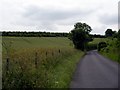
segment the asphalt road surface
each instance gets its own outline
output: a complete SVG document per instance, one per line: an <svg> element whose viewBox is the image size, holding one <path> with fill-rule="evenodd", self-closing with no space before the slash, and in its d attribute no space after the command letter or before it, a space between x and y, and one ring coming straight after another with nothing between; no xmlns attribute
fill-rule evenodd
<svg viewBox="0 0 120 90"><path fill-rule="evenodd" d="M75 72L72 79L70 86L70 88L118 88L119 85L118 80L119 82L118 77L118 63L114 62L113 61L106 58L99 54L98 53L98 52L94 50L95 51L90 51L85 55L86 56L82 58L78 64Z"/></svg>

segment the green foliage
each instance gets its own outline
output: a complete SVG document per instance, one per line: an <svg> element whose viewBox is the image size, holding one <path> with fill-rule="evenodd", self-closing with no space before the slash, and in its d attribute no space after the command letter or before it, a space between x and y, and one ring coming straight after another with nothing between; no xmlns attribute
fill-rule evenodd
<svg viewBox="0 0 120 90"><path fill-rule="evenodd" d="M75 63L77 59L78 61L82 53L73 49L68 49L60 50L60 53L58 49L40 49L36 48L38 49L25 49L18 52L13 52L9 59L9 69L10 70L6 71L6 60L4 56L3 59L3 88L40 88L63 87L68 87L67 85L69 84L71 76L73 72L72 70L72 72L69 70L72 65L72 64L69 63ZM35 61L37 58L37 68ZM74 58L74 57L77 53L77 58ZM62 69L64 65L64 69L61 71L61 67ZM35 52L36 53L37 51L37 56L36 56ZM61 77L62 76L63 79L60 79ZM58 85L55 85L55 83L56 83ZM76 67L71 68L72 69ZM61 83L65 82L64 83L64 84ZM59 67L59 72L58 70ZM55 82L60 82L58 83ZM46 53L47 51L47 55ZM61 73L61 76L60 75Z"/></svg>
<svg viewBox="0 0 120 90"><path fill-rule="evenodd" d="M116 37L117 35L116 31L112 31L112 29L107 29L105 32L105 36L108 37Z"/></svg>
<svg viewBox="0 0 120 90"><path fill-rule="evenodd" d="M120 40L120 29L119 29L117 39L118 37L119 42Z"/></svg>
<svg viewBox="0 0 120 90"><path fill-rule="evenodd" d="M98 48L98 44L101 42L106 42L106 43L110 40L107 38L93 38L93 41L89 42L87 46L87 50L97 50L99 48L100 49L100 48L99 46Z"/></svg>
<svg viewBox="0 0 120 90"><path fill-rule="evenodd" d="M105 32L106 37L111 37L113 32L112 29L107 29Z"/></svg>
<svg viewBox="0 0 120 90"><path fill-rule="evenodd" d="M70 38L73 42L74 45L76 49L79 49L83 51L84 50L87 43L87 42L91 40L89 34L91 31L92 30L90 26L85 23L78 22L80 23L76 23L74 26L74 28L70 33Z"/></svg>
<svg viewBox="0 0 120 90"><path fill-rule="evenodd" d="M119 50L117 44L117 39L115 38L113 38L113 40L109 38L108 39L106 42L107 42L107 47L102 48L100 51L101 54L107 57L112 60L120 63L119 52Z"/></svg>
<svg viewBox="0 0 120 90"><path fill-rule="evenodd" d="M120 29L119 29L117 37L117 41L118 53L118 57L119 55L118 59L119 63L120 63Z"/></svg>
<svg viewBox="0 0 120 90"><path fill-rule="evenodd" d="M106 42L99 42L98 47L98 51L99 51L103 48L107 47L107 46Z"/></svg>
<svg viewBox="0 0 120 90"><path fill-rule="evenodd" d="M74 29L77 30L78 29L79 31L79 29L83 31L88 34L90 33L92 29L91 28L90 26L85 23L78 22L78 24L77 22L74 26Z"/></svg>
<svg viewBox="0 0 120 90"><path fill-rule="evenodd" d="M100 48L98 47L98 49L100 49L98 50L101 54L114 61L119 62L120 63L120 57L119 57L120 56L119 54L120 49L119 50L117 44L118 43L118 40L116 38L113 38L111 39L111 38L94 38L94 40L92 42L89 42L89 44L97 44L97 45L100 44L100 42L105 42L106 44L105 44L102 46L103 48ZM107 47L106 47L106 44L107 44ZM104 46L105 45L105 46ZM99 50L100 50L100 51Z"/></svg>
<svg viewBox="0 0 120 90"><path fill-rule="evenodd" d="M89 44L99 44L101 42L107 42L108 40L108 38L93 38L93 41L89 42Z"/></svg>
<svg viewBox="0 0 120 90"><path fill-rule="evenodd" d="M79 49L84 50L84 46L85 40L86 39L85 32L77 30L73 30L72 32L71 30L72 35L72 39L75 46L75 48Z"/></svg>
<svg viewBox="0 0 120 90"><path fill-rule="evenodd" d="M17 37L67 37L68 35L68 33L58 33L44 32L25 32L27 31L23 32L18 32L20 31L13 32L15 31L11 32L8 32L4 31L3 33L2 31L2 36L10 36L14 37L12 36Z"/></svg>
<svg viewBox="0 0 120 90"><path fill-rule="evenodd" d="M48 47L53 48L70 48L74 47L70 44L73 43L66 37L39 37L41 38L37 37L2 37L3 42L6 43L6 44L8 48L10 44L11 45L10 43L12 42L12 48L16 50L18 50L26 48L44 48ZM5 48L3 48L3 51L5 51Z"/></svg>
<svg viewBox="0 0 120 90"><path fill-rule="evenodd" d="M117 38L117 34L119 34L115 31L113 31L113 38Z"/></svg>
<svg viewBox="0 0 120 90"><path fill-rule="evenodd" d="M93 38L105 38L105 35L95 34L91 34L89 35Z"/></svg>
<svg viewBox="0 0 120 90"><path fill-rule="evenodd" d="M10 42L13 39L12 48L9 54L9 64L7 64L6 59L6 53L3 53L3 58L2 56L3 64L3 88L9 89L7 88L65 88L63 87L68 88L71 80L72 74L74 71L76 63L78 62L80 58L84 53L80 51L74 49L68 44L70 43L69 39L65 38L40 38L34 37L36 38L31 37L27 38L28 37L23 37L23 39L20 37L3 37L3 41L6 43ZM6 51L3 46L3 52L7 52ZM6 68L7 67L10 69L6 70ZM41 45L42 43L44 46L44 47ZM34 44L35 42L35 46Z"/></svg>
<svg viewBox="0 0 120 90"><path fill-rule="evenodd" d="M86 46L87 51L94 50L96 50L97 49L97 45L99 44L92 44L88 43L87 48Z"/></svg>

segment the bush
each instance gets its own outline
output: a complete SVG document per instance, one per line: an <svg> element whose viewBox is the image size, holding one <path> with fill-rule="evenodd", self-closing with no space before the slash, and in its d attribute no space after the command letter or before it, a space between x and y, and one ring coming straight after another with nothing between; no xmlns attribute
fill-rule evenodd
<svg viewBox="0 0 120 90"><path fill-rule="evenodd" d="M103 48L107 47L107 46L106 42L99 42L98 47L98 51L102 50L100 49Z"/></svg>
<svg viewBox="0 0 120 90"><path fill-rule="evenodd" d="M74 29L69 33L69 39L73 41L74 46L76 49L80 49L80 50L84 51L85 47L85 44L86 46L87 42L92 41L92 40L89 35L89 34L91 31L92 30L90 26L85 23L81 23L79 22L74 25Z"/></svg>

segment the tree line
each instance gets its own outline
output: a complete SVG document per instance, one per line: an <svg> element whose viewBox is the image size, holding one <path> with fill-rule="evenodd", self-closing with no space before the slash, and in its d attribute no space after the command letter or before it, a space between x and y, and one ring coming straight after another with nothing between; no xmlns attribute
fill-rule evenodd
<svg viewBox="0 0 120 90"><path fill-rule="evenodd" d="M55 33L51 32L33 32L19 31L3 31L1 35L0 33L0 37L2 34L2 36L6 36L17 37L68 37L70 33L57 33L53 32ZM90 37L95 38L105 38L105 35L104 35L90 34Z"/></svg>
<svg viewBox="0 0 120 90"><path fill-rule="evenodd" d="M67 37L68 35L68 33L59 33L45 32L32 32L20 31L22 32L18 31L3 31L2 34L2 36L8 36L21 37Z"/></svg>

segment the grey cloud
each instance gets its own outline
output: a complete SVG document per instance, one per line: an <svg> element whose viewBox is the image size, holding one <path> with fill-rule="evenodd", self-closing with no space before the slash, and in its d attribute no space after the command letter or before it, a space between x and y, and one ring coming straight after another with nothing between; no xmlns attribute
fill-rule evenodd
<svg viewBox="0 0 120 90"><path fill-rule="evenodd" d="M111 25L118 24L118 14L114 14L110 15L106 14L104 14L99 17L99 21L103 24L107 25Z"/></svg>
<svg viewBox="0 0 120 90"><path fill-rule="evenodd" d="M91 33L94 34L100 34L105 35L105 30L106 32L107 26L105 25L100 25L102 26L93 27L93 29Z"/></svg>
<svg viewBox="0 0 120 90"><path fill-rule="evenodd" d="M43 8L35 6L30 6L26 8L25 7L25 11L22 15L23 18L24 16L25 20L21 22L22 25L22 22L25 26L25 24L28 25L32 25L30 24L36 25L40 28L38 29L42 28L40 29L51 30L57 30L56 24L57 25L69 25L74 23L72 22L78 21L78 16L79 18L79 20L89 15L90 15L90 13L94 12L94 9L84 10L84 11L80 9L76 8L78 9L75 8L70 10L68 9L63 9L59 7L59 9L57 8L52 8L48 7L50 8L46 7L48 8Z"/></svg>
<svg viewBox="0 0 120 90"><path fill-rule="evenodd" d="M48 8L44 9L46 8L40 8L35 6L31 6L27 8L25 13L23 13L23 16L32 20L47 21L47 22L50 21L58 21L71 18L78 16L84 17L85 16L91 13L93 11L91 10L85 10L83 11L79 9L68 10L56 9L52 8Z"/></svg>

